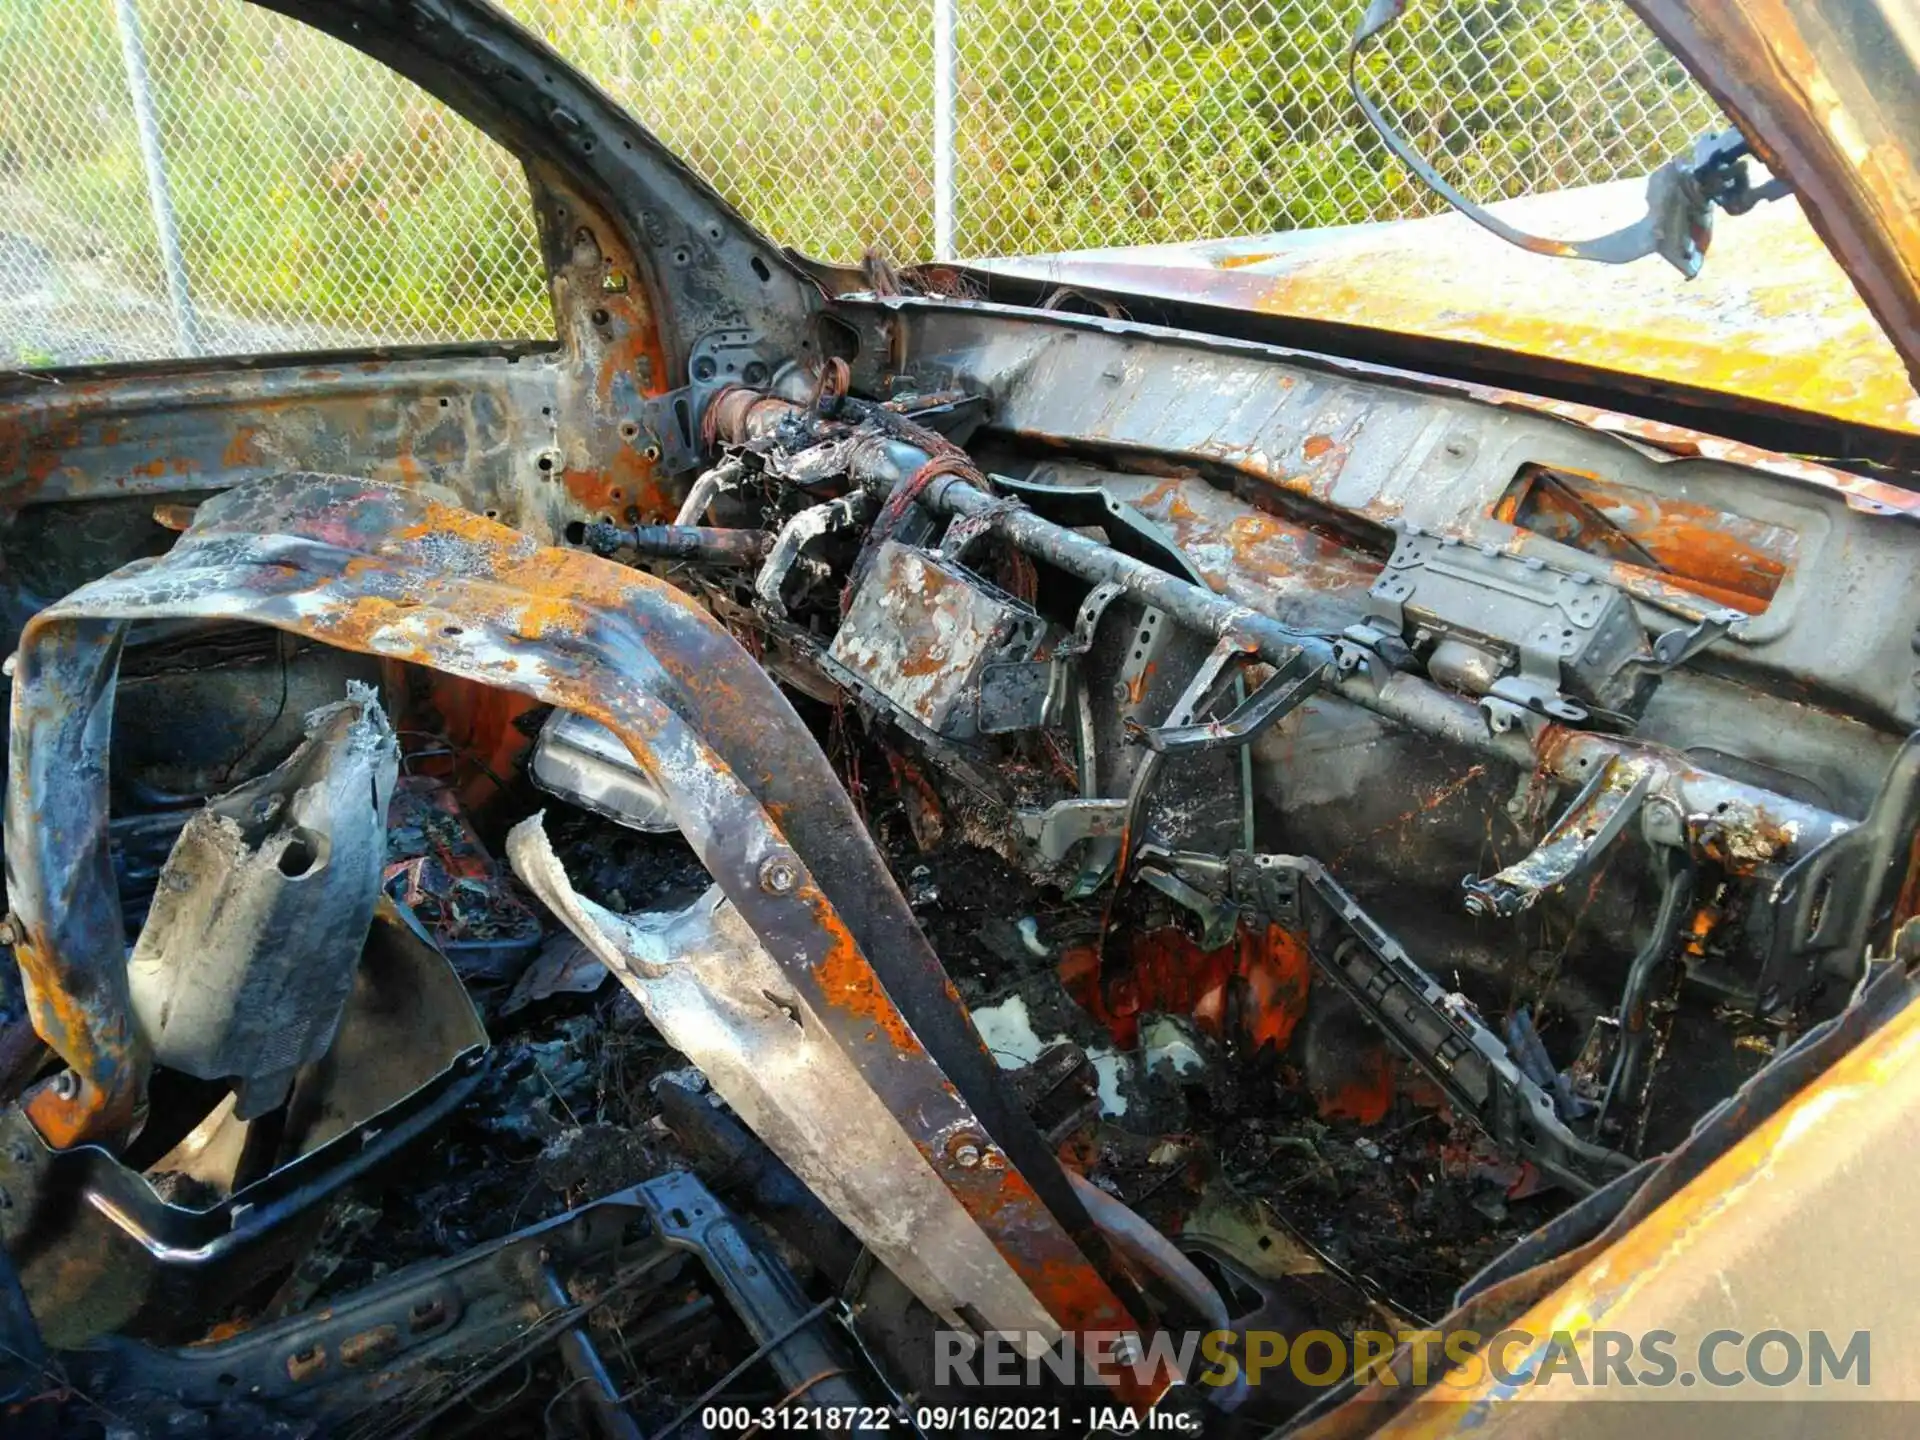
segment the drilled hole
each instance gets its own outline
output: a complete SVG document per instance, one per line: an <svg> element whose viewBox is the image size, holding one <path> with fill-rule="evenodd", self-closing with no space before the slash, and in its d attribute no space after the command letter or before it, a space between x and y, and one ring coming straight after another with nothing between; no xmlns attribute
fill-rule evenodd
<svg viewBox="0 0 1920 1440"><path fill-rule="evenodd" d="M298 879L310 874L320 865L320 854L314 844L305 835L295 835L281 852L276 863L281 875L291 879Z"/></svg>

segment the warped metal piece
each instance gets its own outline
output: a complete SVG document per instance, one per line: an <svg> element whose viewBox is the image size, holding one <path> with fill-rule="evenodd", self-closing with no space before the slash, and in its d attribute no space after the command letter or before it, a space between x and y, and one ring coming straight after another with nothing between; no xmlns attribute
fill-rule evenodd
<svg viewBox="0 0 1920 1440"><path fill-rule="evenodd" d="M1530 853L1489 877L1467 877L1462 885L1467 913L1510 918L1532 908L1542 897L1588 871L1642 809L1652 780L1649 769L1616 756L1607 758Z"/></svg>
<svg viewBox="0 0 1920 1440"><path fill-rule="evenodd" d="M182 1344L205 1333L207 1314L218 1314L305 1251L331 1201L426 1137L471 1096L484 1076L488 1037L471 999L451 965L408 911L381 896L331 1049L302 1071L279 1123L256 1130L235 1114L231 1095L143 1174L96 1144L53 1149L17 1105L0 1113L0 1249L12 1254L24 1292L49 1343L65 1347L116 1331ZM149 1176L164 1171L198 1182L184 1192L159 1192Z"/></svg>
<svg viewBox="0 0 1920 1440"><path fill-rule="evenodd" d="M307 716L308 738L277 768L216 797L188 820L161 871L152 908L128 964L135 1019L160 1064L209 1080L235 1081L238 1119L253 1119L283 1102L299 1068L317 1059L330 1046L381 891L389 800L399 765L398 743L370 687L349 681L348 698Z"/></svg>
<svg viewBox="0 0 1920 1440"><path fill-rule="evenodd" d="M722 1098L902 1282L950 1326L984 1322L992 1330L1030 1335L1056 1333L1058 1328L964 1210L908 1134L883 1106L717 885L683 910L622 917L576 893L536 814L514 826L507 850L518 876L638 1000L660 1035L695 1064ZM976 1165L984 1158L979 1135L962 1128L946 1138L942 1151L972 1145Z"/></svg>
<svg viewBox="0 0 1920 1440"><path fill-rule="evenodd" d="M1347 48L1348 87L1361 113L1392 153L1450 206L1497 237L1531 253L1623 265L1650 255L1660 255L1690 280L1698 274L1712 237L1714 203L1718 202L1737 215L1757 203L1789 194L1785 182L1775 179L1753 187L1742 163L1748 150L1739 130L1712 131L1698 138L1686 158L1668 161L1648 176L1645 214L1630 224L1592 239L1567 241L1524 232L1468 198L1446 181L1400 134L1359 83L1358 64L1362 51L1404 14L1406 0L1372 0Z"/></svg>
<svg viewBox="0 0 1920 1440"><path fill-rule="evenodd" d="M121 925L107 850L107 754L114 678L127 623L162 617L253 622L512 691L588 716L616 732L660 789L674 821L807 1008L1062 1331L1132 1331L1136 1295L1027 1116L1019 1110L820 747L770 677L692 598L653 577L583 553L546 547L523 533L401 488L301 472L262 480L209 500L170 554L123 567L36 616L23 633L15 671L6 845L22 967L35 1026L72 1069L27 1097L32 1121L52 1145L124 1138L137 1119L151 1061L130 1020ZM944 1142L962 1131L979 1136L976 1154Z"/></svg>

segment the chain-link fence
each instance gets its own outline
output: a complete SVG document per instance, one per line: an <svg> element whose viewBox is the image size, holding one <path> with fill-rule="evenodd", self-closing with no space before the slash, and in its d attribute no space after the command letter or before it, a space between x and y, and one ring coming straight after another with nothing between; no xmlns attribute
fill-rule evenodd
<svg viewBox="0 0 1920 1440"><path fill-rule="evenodd" d="M1344 47L1363 0L507 0L508 8L628 106L776 239L827 258L853 259L871 247L901 261L1186 240L1424 214L1437 207L1360 122L1345 88ZM414 86L327 36L238 0L3 0L0 36L0 362L25 365L551 334L524 179L508 155ZM1645 173L1718 120L1711 104L1618 0L1423 0L1368 60L1369 84L1409 137L1466 191L1485 199Z"/></svg>

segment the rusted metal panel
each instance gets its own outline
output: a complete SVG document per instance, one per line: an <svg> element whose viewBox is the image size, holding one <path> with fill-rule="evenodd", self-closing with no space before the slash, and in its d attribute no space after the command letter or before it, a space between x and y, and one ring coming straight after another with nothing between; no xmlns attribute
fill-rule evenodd
<svg viewBox="0 0 1920 1440"><path fill-rule="evenodd" d="M858 589L827 654L833 661L898 705L933 733L951 737L972 737L981 721L974 708L984 672L997 661L1018 662L1030 659L1044 632L1044 621L1028 607L1001 594L939 555L885 540L875 553L870 580Z"/></svg>
<svg viewBox="0 0 1920 1440"><path fill-rule="evenodd" d="M995 428L1018 440L1128 457L1131 468L1196 470L1294 524L1307 515L1346 537L1342 548L1365 564L1385 559L1389 521L1581 570L1620 587L1644 606L1696 622L1719 605L1678 576L1579 549L1501 518L1501 499L1530 466L1605 476L1617 488L1755 521L1772 555L1791 558L1767 607L1733 641L1745 660L1794 685L1817 685L1906 730L1920 722L1920 688L1886 681L1914 670L1908 640L1920 617L1920 600L1904 582L1908 536L1920 517L1920 494L1827 466L1592 407L1406 374L1269 347L1157 332L1124 323L979 306L966 313L918 301L888 303L911 353L932 364L972 352L971 363L1009 376L996 395ZM1689 522L1673 511L1689 550L1725 549L1717 525ZM1884 588L1877 610L1859 606L1862 583ZM1251 591L1253 570L1241 570L1229 593Z"/></svg>
<svg viewBox="0 0 1920 1440"><path fill-rule="evenodd" d="M340 467L379 481L443 486L476 509L492 510L538 526L548 523L544 508L525 503L539 493L540 458L557 454L553 408L560 385L551 352L382 359L324 356L206 363L188 372L173 368L44 379L15 378L0 391L0 507L221 488L304 466Z"/></svg>
<svg viewBox="0 0 1920 1440"><path fill-rule="evenodd" d="M1075 1199L1043 1198L1042 1186L1066 1190L1056 1163L999 1088L998 1074L823 753L771 679L691 598L656 579L580 552L550 549L506 527L404 490L336 477L291 474L229 492L202 505L193 527L167 557L126 567L38 615L23 634L15 680L7 839L12 901L25 936L20 952L36 1026L74 1069L29 1096L29 1115L53 1145L124 1136L139 1113L148 1059L128 1024L123 939L106 848L106 747L119 640L130 620L161 617L245 620L528 695L597 720L618 734L660 788L682 833L840 1045L1048 1312L1068 1331L1131 1329L1129 1310L1089 1258L1106 1252ZM960 1130L979 1135L990 1163L960 1164L944 1142Z"/></svg>
<svg viewBox="0 0 1920 1440"><path fill-rule="evenodd" d="M538 162L528 167L564 352L554 399L557 443L545 476L561 485L573 507L598 521L631 523L672 518L685 487L667 483L663 456L668 440L646 401L671 389L658 304L631 245L605 211L574 189L553 165Z"/></svg>

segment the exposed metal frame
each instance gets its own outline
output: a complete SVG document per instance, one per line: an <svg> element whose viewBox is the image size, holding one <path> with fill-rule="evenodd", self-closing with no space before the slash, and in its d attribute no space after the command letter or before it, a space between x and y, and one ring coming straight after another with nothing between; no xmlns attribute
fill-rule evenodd
<svg viewBox="0 0 1920 1440"><path fill-rule="evenodd" d="M126 625L137 619L186 618L251 622L521 693L591 717L618 734L661 790L679 828L829 1037L1062 1331L1134 1329L1123 1279L1052 1154L1015 1103L821 749L764 670L690 597L651 577L580 552L550 549L507 527L403 489L337 477L293 473L211 499L168 556L123 567L36 616L23 634L15 673L5 848L34 1025L72 1068L28 1096L28 1115L53 1146L122 1138L138 1120L149 1062L128 1017L123 935L107 851L106 782L114 678Z"/></svg>

